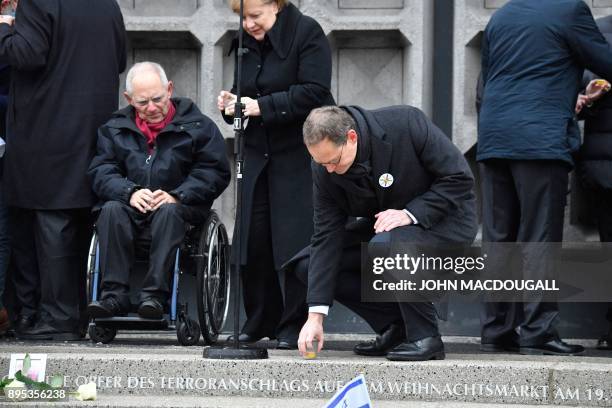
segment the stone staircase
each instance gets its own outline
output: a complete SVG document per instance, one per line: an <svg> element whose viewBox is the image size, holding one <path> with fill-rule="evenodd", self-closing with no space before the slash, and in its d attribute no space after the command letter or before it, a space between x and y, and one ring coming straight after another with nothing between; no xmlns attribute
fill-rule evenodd
<svg viewBox="0 0 612 408"><path fill-rule="evenodd" d="M516 354L485 354L478 351L477 338L445 338L448 359L441 361L406 363L390 362L383 358L365 358L354 355L350 350L354 343L370 336L330 335L326 348L316 360L304 360L294 351L269 350L270 359L251 361L208 360L202 358L203 346L179 347L173 333L132 333L120 333L110 345L94 344L86 341L69 343L36 343L7 339L0 340L0 374L8 373L10 353L48 353L47 374L64 374L67 388L74 389L80 384L92 380L98 383L98 400L91 402L72 401L49 403L32 402L6 405L22 406L171 407L321 407L341 384L363 373L367 381L374 407L477 407L549 405L560 406L612 406L612 353L590 349L583 357L523 356ZM585 346L593 347L594 341L582 341ZM261 346L272 346L273 342L262 342Z"/></svg>

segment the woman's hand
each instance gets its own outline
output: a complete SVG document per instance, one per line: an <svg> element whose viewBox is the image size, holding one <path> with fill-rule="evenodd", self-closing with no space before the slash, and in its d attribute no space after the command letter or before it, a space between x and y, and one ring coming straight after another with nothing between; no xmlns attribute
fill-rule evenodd
<svg viewBox="0 0 612 408"><path fill-rule="evenodd" d="M224 113L229 116L234 114L234 108L236 100L236 95L224 90L222 90L219 94L217 98L217 105L218 109Z"/></svg>
<svg viewBox="0 0 612 408"><path fill-rule="evenodd" d="M261 113L257 99L253 99L248 97L242 97L241 99L243 104L245 105L245 109L243 111L246 117L247 116L261 116Z"/></svg>

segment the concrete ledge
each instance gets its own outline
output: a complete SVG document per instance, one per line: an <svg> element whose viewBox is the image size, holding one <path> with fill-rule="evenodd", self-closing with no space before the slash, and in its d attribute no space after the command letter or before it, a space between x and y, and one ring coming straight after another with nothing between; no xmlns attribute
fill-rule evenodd
<svg viewBox="0 0 612 408"><path fill-rule="evenodd" d="M571 406L612 406L612 361L606 352L591 351L584 357L523 356L515 354L480 354L476 344L470 342L454 343L447 340L447 360L413 363L390 362L383 358L362 358L348 351L354 342L340 339L330 341L331 350L324 351L316 361L304 361L292 351L270 350L270 360L247 361L203 360L201 347L183 347L166 344L170 337L150 334L145 339L122 336L110 345L97 345L86 342L56 344L26 343L12 340L0 342L0 373L7 373L10 355L17 352L48 353L47 374L65 374L66 387L73 389L91 379L98 382L100 398L114 398L151 397L154 403L177 397L190 407L189 398L215 397L226 398L268 398L270 402L276 400L326 399L330 397L341 384L362 373L366 376L372 400L387 401L395 407L401 401L419 405L424 402L461 403L539 405L544 404Z"/></svg>
<svg viewBox="0 0 612 408"><path fill-rule="evenodd" d="M40 403L34 402L20 403L19 407L89 407L102 408L111 407L134 408L158 408L162 407L185 408L268 408L306 408L321 407L328 401L323 399L283 399L228 397L183 397L179 396L150 398L142 396L133 396L129 397L119 396L102 396L96 401L73 401L53 403ZM499 404L457 403L453 402L414 402L380 401L374 400L373 405L377 408L499 408L507 406ZM515 405L515 407L528 408L538 408L542 405ZM7 408L14 405L8 404Z"/></svg>

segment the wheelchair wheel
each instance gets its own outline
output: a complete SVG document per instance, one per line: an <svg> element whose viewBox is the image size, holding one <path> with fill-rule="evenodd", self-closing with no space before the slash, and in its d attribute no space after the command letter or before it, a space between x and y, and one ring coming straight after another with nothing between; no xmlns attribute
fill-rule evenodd
<svg viewBox="0 0 612 408"><path fill-rule="evenodd" d="M179 322L177 326L177 336L179 343L183 346L191 346L195 345L199 342L200 334L200 327L195 320L189 319L189 324L184 321Z"/></svg>
<svg viewBox="0 0 612 408"><path fill-rule="evenodd" d="M211 212L204 231L200 237L200 242L198 248L197 276L198 288L197 292L198 302L198 313L202 334L206 343L210 344L215 343L225 323L229 308L230 283L229 242L226 230L215 212Z"/></svg>
<svg viewBox="0 0 612 408"><path fill-rule="evenodd" d="M93 293L94 281L93 281L96 264L96 257L98 242L98 236L96 232L94 232L90 244L87 263L86 289L87 301L88 303L92 301L93 297Z"/></svg>
<svg viewBox="0 0 612 408"><path fill-rule="evenodd" d="M94 324L91 324L88 329L88 333L91 341L95 343L100 343L107 344L111 342L115 337L117 333L117 328L101 327Z"/></svg>

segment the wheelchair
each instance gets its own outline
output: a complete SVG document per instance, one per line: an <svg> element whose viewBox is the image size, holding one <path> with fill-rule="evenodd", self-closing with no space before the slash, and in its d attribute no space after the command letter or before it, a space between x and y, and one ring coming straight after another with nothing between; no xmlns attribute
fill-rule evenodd
<svg viewBox="0 0 612 408"><path fill-rule="evenodd" d="M228 316L230 289L230 264L229 255L230 245L226 229L215 211L211 210L206 222L199 226L190 226L183 242L177 251L172 275L171 292L167 316L159 320L141 318L137 315L117 316L106 318L90 318L88 332L91 342L109 344L115 337L118 330L175 330L180 344L184 346L197 345L201 333L206 344L212 344L216 342ZM100 294L101 276L99 260L98 235L94 232L90 245L87 269L87 303L98 300ZM179 303L179 278L186 274L195 277L197 283L196 296L198 322L188 316L187 303ZM142 258L137 251L137 262L145 262ZM130 281L130 288L141 286ZM133 303L131 312L137 307Z"/></svg>

